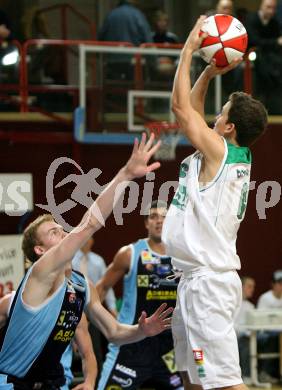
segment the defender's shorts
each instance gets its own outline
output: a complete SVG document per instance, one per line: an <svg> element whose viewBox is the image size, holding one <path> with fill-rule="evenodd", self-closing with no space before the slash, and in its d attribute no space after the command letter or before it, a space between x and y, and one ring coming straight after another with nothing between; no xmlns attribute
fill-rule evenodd
<svg viewBox="0 0 282 390"><path fill-rule="evenodd" d="M158 336L150 337L137 343L130 344L118 347L111 344L102 371L98 386L98 390L135 390L140 388L142 384L149 381L150 387L152 386L157 390L183 390L180 376L177 371L175 364L175 360L173 348L173 341L170 331L167 337L164 333Z"/></svg>
<svg viewBox="0 0 282 390"><path fill-rule="evenodd" d="M181 371L186 371L189 376L191 383L202 385L204 389L217 388L241 384L242 382L237 340L234 328L234 316L239 308L242 300L242 288L240 279L236 271L216 272L208 269L201 269L195 272L184 273L178 286L177 302L172 321L172 326L177 368Z"/></svg>

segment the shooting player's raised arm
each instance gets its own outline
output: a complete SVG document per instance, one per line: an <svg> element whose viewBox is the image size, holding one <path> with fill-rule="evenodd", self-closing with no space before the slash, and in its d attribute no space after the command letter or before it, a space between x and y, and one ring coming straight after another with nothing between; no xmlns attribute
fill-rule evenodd
<svg viewBox="0 0 282 390"><path fill-rule="evenodd" d="M201 16L190 33L182 51L175 77L172 95L172 108L178 122L184 134L190 141L194 147L202 152L207 160L212 160L221 161L224 155L224 143L220 136L208 127L202 115L202 110L198 109L200 113L197 111L197 107L193 107L191 99L191 86L190 71L192 58L193 54L199 47L203 38L199 34L206 16Z"/></svg>

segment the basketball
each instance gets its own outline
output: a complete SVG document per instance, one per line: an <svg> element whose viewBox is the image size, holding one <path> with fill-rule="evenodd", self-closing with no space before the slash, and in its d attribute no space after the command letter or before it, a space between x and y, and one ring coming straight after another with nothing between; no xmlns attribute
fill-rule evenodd
<svg viewBox="0 0 282 390"><path fill-rule="evenodd" d="M209 64L214 58L218 67L224 67L231 63L234 59L242 57L247 49L248 37L246 29L240 21L233 16L221 14L217 14L207 18L204 22L203 26L201 30L201 34L208 33L207 37L203 39L199 52L200 56Z"/></svg>

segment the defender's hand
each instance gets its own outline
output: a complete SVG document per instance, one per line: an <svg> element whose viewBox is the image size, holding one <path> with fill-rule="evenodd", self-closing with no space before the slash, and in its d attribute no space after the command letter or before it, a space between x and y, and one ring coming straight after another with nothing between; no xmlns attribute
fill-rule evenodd
<svg viewBox="0 0 282 390"><path fill-rule="evenodd" d="M135 139L132 154L125 167L126 176L130 179L139 178L145 176L149 172L153 171L159 168L161 163L155 162L149 165L148 164L150 159L159 148L161 144L161 141L159 141L154 145L153 145L155 137L153 133L146 143L146 133L143 133L140 143L137 138Z"/></svg>
<svg viewBox="0 0 282 390"><path fill-rule="evenodd" d="M142 312L138 322L138 326L145 336L154 336L171 327L171 317L167 317L173 312L173 307L166 308L168 304L164 303L153 313L153 315L148 318L146 312Z"/></svg>

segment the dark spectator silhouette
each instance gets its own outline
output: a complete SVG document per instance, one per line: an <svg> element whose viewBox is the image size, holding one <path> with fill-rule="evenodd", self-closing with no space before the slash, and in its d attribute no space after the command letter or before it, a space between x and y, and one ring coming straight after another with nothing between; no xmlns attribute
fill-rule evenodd
<svg viewBox="0 0 282 390"><path fill-rule="evenodd" d="M168 30L169 20L168 14L162 10L159 10L155 13L153 21L154 25L154 29L152 32L152 38L154 43L161 44L175 44L179 42L177 35ZM151 77L152 79L161 80L172 80L173 77L176 70L177 63L176 62L177 57L167 56L157 56L155 63L152 64Z"/></svg>
<svg viewBox="0 0 282 390"><path fill-rule="evenodd" d="M4 11L0 9L0 39L3 40L11 39L13 38L12 34L11 23L8 17Z"/></svg>
<svg viewBox="0 0 282 390"><path fill-rule="evenodd" d="M207 16L212 16L210 15L218 14L233 15L234 9L233 0L219 0L216 4L215 9L208 10L206 13Z"/></svg>
<svg viewBox="0 0 282 390"><path fill-rule="evenodd" d="M257 57L255 63L256 89L256 94L265 104L270 114L281 114L282 98L281 90L282 84L282 37L280 25L276 17L277 0L262 0L259 10L256 12L248 15L246 25L249 37L249 47L256 47Z"/></svg>
<svg viewBox="0 0 282 390"><path fill-rule="evenodd" d="M107 16L98 35L99 40L106 41L110 41L129 42L138 47L141 43L152 42L151 29L145 16L136 6L136 1L132 0L126 0L119 3L117 7L112 10ZM106 77L110 79L119 80L133 80L134 68L132 62L132 56L116 54L106 55Z"/></svg>
<svg viewBox="0 0 282 390"><path fill-rule="evenodd" d="M172 32L168 30L169 20L168 14L162 10L157 10L154 16L154 30L152 34L152 36L153 42L158 43L169 43L174 44L179 42L177 35Z"/></svg>

